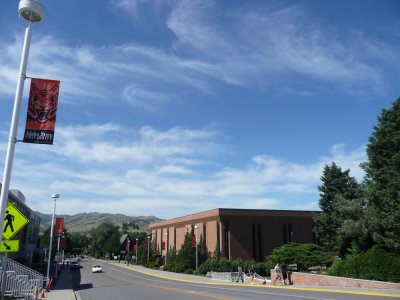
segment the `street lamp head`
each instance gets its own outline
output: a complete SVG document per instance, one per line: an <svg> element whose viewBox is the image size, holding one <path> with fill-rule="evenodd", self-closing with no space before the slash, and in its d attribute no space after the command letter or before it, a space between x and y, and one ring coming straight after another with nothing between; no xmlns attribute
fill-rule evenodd
<svg viewBox="0 0 400 300"><path fill-rule="evenodd" d="M52 197L54 199L61 197L58 195L60 194L52 194L51 198Z"/></svg>
<svg viewBox="0 0 400 300"><path fill-rule="evenodd" d="M21 17L22 17L26 20L34 23L42 21L44 19L44 15L45 7L40 3L34 0L20 0L19 7L18 11Z"/></svg>

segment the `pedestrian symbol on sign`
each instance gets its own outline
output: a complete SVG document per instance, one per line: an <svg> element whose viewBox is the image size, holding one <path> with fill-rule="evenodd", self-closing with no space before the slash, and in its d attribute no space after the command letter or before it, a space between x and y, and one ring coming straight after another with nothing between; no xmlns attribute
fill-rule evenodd
<svg viewBox="0 0 400 300"><path fill-rule="evenodd" d="M6 208L6 213L4 217L4 222L3 229L2 233L3 239L8 240L20 231L29 221L17 208L16 206L11 203L9 203Z"/></svg>
<svg viewBox="0 0 400 300"><path fill-rule="evenodd" d="M4 234L9 226L10 228L12 233L13 232L14 232L13 224L14 220L14 216L10 214L8 210L6 210L6 215L4 221L6 222L5 225L3 232Z"/></svg>

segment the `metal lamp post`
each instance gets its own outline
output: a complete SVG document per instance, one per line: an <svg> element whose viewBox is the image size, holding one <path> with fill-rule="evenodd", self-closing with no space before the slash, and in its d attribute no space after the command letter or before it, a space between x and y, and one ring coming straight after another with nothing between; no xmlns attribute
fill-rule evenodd
<svg viewBox="0 0 400 300"><path fill-rule="evenodd" d="M136 266L138 263L138 238L136 238Z"/></svg>
<svg viewBox="0 0 400 300"><path fill-rule="evenodd" d="M148 252L147 259L147 263L149 263L150 253L150 235L148 235L147 239L148 237Z"/></svg>
<svg viewBox="0 0 400 300"><path fill-rule="evenodd" d="M130 238L128 237L127 241L128 245L127 258L127 265L129 265L130 253Z"/></svg>
<svg viewBox="0 0 400 300"><path fill-rule="evenodd" d="M54 220L56 205L56 201L59 197L59 194L52 194L52 198L54 201L52 218L51 225L50 233L49 252L48 256L47 275L47 285L49 284L49 280L50 280L49 276L50 270L50 265L52 249L53 227L54 229Z"/></svg>
<svg viewBox="0 0 400 300"><path fill-rule="evenodd" d="M197 236L197 232L198 226L196 225L194 226L195 230L195 234L196 250L196 274L198 270L198 245Z"/></svg>
<svg viewBox="0 0 400 300"><path fill-rule="evenodd" d="M28 25L25 31L24 41L17 85L15 97L11 124L7 150L4 169L1 193L0 198L0 228L3 228L4 224L4 215L8 200L9 187L15 147L17 140L16 136L17 132L20 113L21 103L24 85L24 81L26 78L26 70L30 47L32 23L36 23L43 20L44 16L45 7L37 1L31 0L21 0L19 4L19 8L18 10L21 17L27 21ZM2 237L0 234L0 244L2 241Z"/></svg>

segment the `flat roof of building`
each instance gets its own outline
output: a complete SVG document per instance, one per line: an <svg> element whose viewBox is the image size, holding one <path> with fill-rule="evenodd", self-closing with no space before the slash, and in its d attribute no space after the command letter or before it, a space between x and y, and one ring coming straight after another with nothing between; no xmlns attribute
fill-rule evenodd
<svg viewBox="0 0 400 300"><path fill-rule="evenodd" d="M194 223L199 220L203 221L220 220L221 217L228 216L247 217L245 216L272 217L281 217L285 216L300 217L311 217L314 213L318 213L318 211L292 210L283 210L261 209L246 209L224 208L217 208L212 210L191 214L180 217L174 218L153 223L149 225L149 229L154 229L174 224L186 223Z"/></svg>

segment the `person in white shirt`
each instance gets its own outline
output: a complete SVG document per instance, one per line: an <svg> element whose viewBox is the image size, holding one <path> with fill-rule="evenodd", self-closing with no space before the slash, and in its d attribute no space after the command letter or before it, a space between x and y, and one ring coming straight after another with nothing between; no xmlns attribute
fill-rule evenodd
<svg viewBox="0 0 400 300"><path fill-rule="evenodd" d="M276 276L273 282L273 284L274 286L276 282L279 278L284 286L285 285L287 284L284 282L282 273L281 264L279 261L275 266L274 271L275 269L276 275Z"/></svg>

